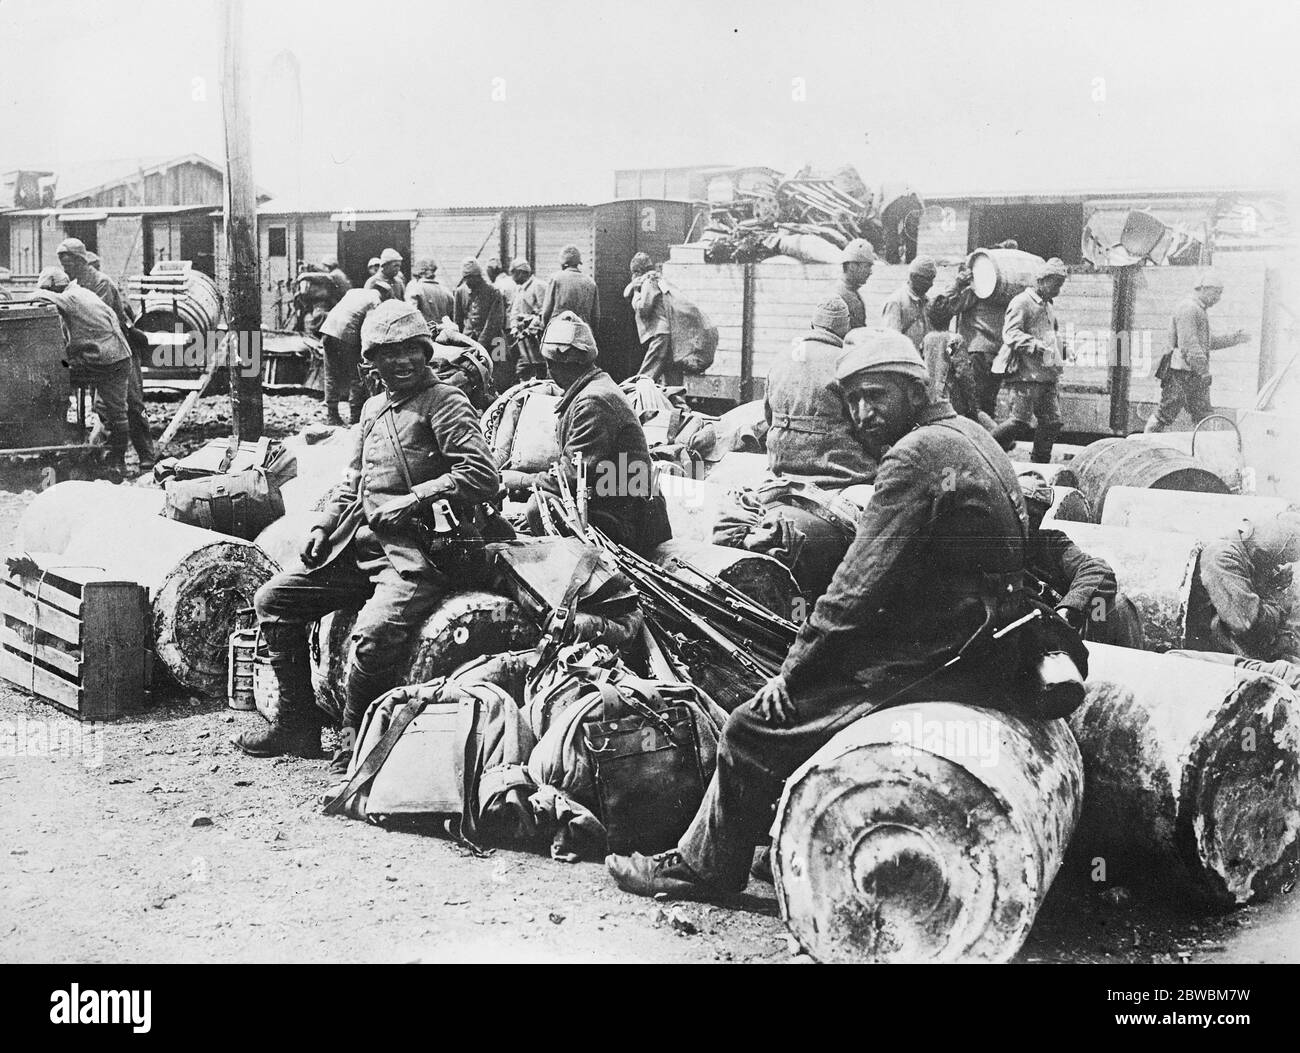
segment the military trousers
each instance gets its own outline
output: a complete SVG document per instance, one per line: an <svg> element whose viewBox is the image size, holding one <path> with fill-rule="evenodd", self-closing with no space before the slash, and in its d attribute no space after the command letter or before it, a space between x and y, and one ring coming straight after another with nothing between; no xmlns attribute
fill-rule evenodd
<svg viewBox="0 0 1300 1053"><path fill-rule="evenodd" d="M643 360L638 370L638 375L647 377L664 386L681 386L684 381L682 368L673 361L671 333L659 333L652 336L643 343Z"/></svg>
<svg viewBox="0 0 1300 1053"><path fill-rule="evenodd" d="M130 430L128 414L133 359L123 359L110 364L80 364L75 368L75 381L94 387L93 407L102 428L103 441L114 456L124 455L130 443Z"/></svg>
<svg viewBox="0 0 1300 1053"><path fill-rule="evenodd" d="M277 638L287 642L289 629L296 630L288 646L305 657L309 625L335 610L361 608L351 633L345 709L342 714L330 714L355 733L371 701L394 686L405 668L411 637L451 588L446 578L434 571L430 576L403 576L388 562L376 540L370 539L366 544L354 540L334 561L316 570L301 566L279 573L257 591L254 602L259 624L278 626Z"/></svg>
<svg viewBox="0 0 1300 1053"><path fill-rule="evenodd" d="M1187 370L1170 368L1161 382L1161 397L1157 408L1146 427L1146 432L1157 432L1168 430L1177 420L1184 407L1195 425L1212 413L1210 394L1212 377Z"/></svg>
<svg viewBox="0 0 1300 1053"><path fill-rule="evenodd" d="M340 401L347 401L350 408L350 424L360 420L361 411L368 396L365 385L359 374L360 359L359 350L343 343L336 338L325 335L322 342L325 363L324 378L324 400L329 411L336 412Z"/></svg>

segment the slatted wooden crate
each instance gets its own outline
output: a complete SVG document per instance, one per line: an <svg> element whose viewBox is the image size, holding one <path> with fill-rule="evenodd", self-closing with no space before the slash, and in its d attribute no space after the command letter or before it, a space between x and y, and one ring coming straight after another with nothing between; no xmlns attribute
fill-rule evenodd
<svg viewBox="0 0 1300 1053"><path fill-rule="evenodd" d="M5 570L0 578L0 614L4 615L0 635L0 676L84 720L109 720L142 702L149 677L151 655L148 651L149 609L146 589L137 583L110 579L97 568L60 566L60 556L32 554L37 563L47 569L40 573L21 575Z"/></svg>

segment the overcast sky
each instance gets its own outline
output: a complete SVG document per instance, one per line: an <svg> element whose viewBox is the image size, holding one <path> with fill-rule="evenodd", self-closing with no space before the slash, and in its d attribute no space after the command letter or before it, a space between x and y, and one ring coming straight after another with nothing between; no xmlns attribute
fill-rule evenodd
<svg viewBox="0 0 1300 1053"><path fill-rule="evenodd" d="M583 201L610 199L615 167L766 163L780 170L854 163L868 183L906 181L921 193L1144 187L1286 185L1300 168L1300 3L1086 0L1075 4L749 0L600 0L501 0L473 3L260 1L247 3L246 52L252 80L255 180L278 197L330 208ZM0 0L0 170L195 151L222 160L218 0Z"/></svg>

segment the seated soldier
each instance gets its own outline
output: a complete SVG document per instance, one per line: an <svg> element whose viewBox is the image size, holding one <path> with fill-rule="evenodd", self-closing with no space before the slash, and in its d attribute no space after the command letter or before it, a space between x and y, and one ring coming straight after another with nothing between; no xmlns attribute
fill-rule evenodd
<svg viewBox="0 0 1300 1053"><path fill-rule="evenodd" d="M429 366L435 347L423 318L411 305L391 299L369 311L361 327L362 359L376 370L386 390L366 401L346 477L302 546L302 565L277 574L254 596L261 634L280 697L279 713L270 727L231 740L250 756L294 755L311 758L319 754L321 715L315 706L308 666L307 626L331 611L364 603L353 629L340 748L331 765L331 775L345 776L353 741L369 703L395 684L412 634L456 584L464 569L455 557L470 546L450 546L445 555L430 556L421 542L420 522L435 501L446 500L462 525L476 523L483 503L495 500L501 481L474 411L463 392L438 380Z"/></svg>
<svg viewBox="0 0 1300 1053"><path fill-rule="evenodd" d="M541 348L551 379L565 391L557 406L556 438L561 451L560 463L570 494L577 495L576 455L581 455L586 468L588 522L613 540L644 556L672 535L663 498L655 486L652 464L644 431L626 396L606 372L594 364L599 352L590 326L572 311L564 311L551 320L544 333ZM551 472L531 473L508 470L501 474L506 489L517 495L527 495L533 485L559 495L559 484ZM535 497L530 499L529 523L532 534L542 534L542 523Z"/></svg>
<svg viewBox="0 0 1300 1053"><path fill-rule="evenodd" d="M1107 561L1083 552L1064 532L1042 528L1043 521L1054 500L1053 488L1037 474L1020 475L1020 484L1029 518L1029 528L1025 557L1028 588L1046 605L1052 607L1087 641L1141 649L1144 641L1140 617L1132 602L1118 592L1115 574Z"/></svg>
<svg viewBox="0 0 1300 1053"><path fill-rule="evenodd" d="M1214 611L1209 631L1220 650L1268 662L1277 660L1300 661L1300 641L1293 616L1294 600L1291 564L1300 559L1300 512L1289 511L1259 522L1246 521L1229 536L1207 543L1200 554L1198 568L1200 583Z"/></svg>

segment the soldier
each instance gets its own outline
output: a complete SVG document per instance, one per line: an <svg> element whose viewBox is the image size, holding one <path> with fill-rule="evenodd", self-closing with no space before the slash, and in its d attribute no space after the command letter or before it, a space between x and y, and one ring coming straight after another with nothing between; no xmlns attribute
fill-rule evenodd
<svg viewBox="0 0 1300 1053"><path fill-rule="evenodd" d="M395 249L385 248L378 259L379 265L378 274L372 273L365 283L365 288L373 288L376 281L383 280L391 287L394 298L400 301L405 298L405 279L401 273L402 256Z"/></svg>
<svg viewBox="0 0 1300 1053"><path fill-rule="evenodd" d="M114 281L89 262L89 253L80 239L68 238L61 242L56 250L61 266L70 279L100 297L114 312L125 339L132 351L127 393L127 416L131 446L136 450L141 471L152 469L155 460L152 435L145 410L140 355L147 352L149 346L147 338L135 328L133 314Z"/></svg>
<svg viewBox="0 0 1300 1053"><path fill-rule="evenodd" d="M1083 551L1062 531L1042 528L1043 521L1055 498L1054 489L1036 474L1024 474L1019 479L1029 519L1029 529L1026 550L1026 572L1031 593L1035 593L1044 604L1053 608L1086 641L1142 649L1144 642L1140 616L1131 601L1118 592L1114 571L1106 561Z"/></svg>
<svg viewBox="0 0 1300 1053"><path fill-rule="evenodd" d="M1019 637L1014 632L995 642L991 634L1021 617L1029 607L1023 588L1026 514L1014 470L984 428L954 414L947 402L929 400L925 367L909 340L896 333L881 333L842 356L836 374L865 445L881 459L873 497L861 519L853 544L787 655L780 674L730 715L719 743L716 771L695 819L675 849L653 856L609 856L606 863L622 889L647 896L713 898L740 891L746 885L755 846L765 841L785 779L839 730L886 703L969 697L991 706L1010 704L1021 659Z"/></svg>
<svg viewBox="0 0 1300 1053"><path fill-rule="evenodd" d="M575 245L568 245L562 250L560 259L561 267L549 280L543 301L542 320L543 326L548 325L552 318L566 310L572 311L594 330L598 324L599 308L596 282L579 270L582 260L580 251Z"/></svg>
<svg viewBox="0 0 1300 1053"><path fill-rule="evenodd" d="M444 498L462 525L480 520L482 504L496 499L501 480L471 405L462 392L437 380L429 366L435 347L422 316L407 303L389 300L368 313L362 326L362 356L380 375L385 391L367 401L346 476L302 546L302 565L274 576L254 597L261 635L280 698L279 716L266 730L237 736L232 742L251 756L295 755L310 758L319 755L321 714L316 708L308 670L307 629L310 623L337 609L365 600L353 630L342 724L342 746L331 763L331 775L344 776L357 729L371 701L394 684L412 634L456 583L457 566L427 554L415 521Z"/></svg>
<svg viewBox="0 0 1300 1053"><path fill-rule="evenodd" d="M350 280L340 267L338 259L335 255L328 255L321 259L320 265L323 271L327 272L334 287L335 293L331 307L339 301L345 293L352 289L352 285Z"/></svg>
<svg viewBox="0 0 1300 1053"><path fill-rule="evenodd" d="M1300 512L1288 511L1258 523L1247 520L1229 536L1207 543L1199 556L1198 579L1213 611L1210 632L1219 649L1266 662L1278 660L1300 662L1300 644L1293 612L1295 605L1291 564L1300 561Z"/></svg>
<svg viewBox="0 0 1300 1053"><path fill-rule="evenodd" d="M1145 431L1151 433L1170 429L1185 406L1193 423L1197 424L1212 412L1210 393L1212 378L1209 369L1209 352L1246 343L1251 337L1243 329L1218 338L1212 334L1207 310L1218 303L1223 293L1223 284L1214 274L1207 272L1201 275L1193 293L1178 303L1172 315L1170 329L1170 350L1162 360L1156 374L1161 381L1161 397L1158 407L1146 424Z"/></svg>
<svg viewBox="0 0 1300 1053"><path fill-rule="evenodd" d="M1059 332L1053 302L1063 286L1068 273L1061 259L1051 258L1039 271L1035 287L1026 289L1011 300L1006 310L1003 331L1003 345L992 367L993 373L1008 375L1013 395L1010 417L993 432L994 438L1008 451L1017 440L1033 439L1031 462L1050 463L1052 446L1061 429L1059 380L1069 353Z"/></svg>
<svg viewBox="0 0 1300 1053"><path fill-rule="evenodd" d="M499 366L493 371L497 388L509 387L509 375L498 368L506 359L504 343L505 321L505 305L499 291L487 280L479 263L474 258L467 258L462 265L462 281L455 291L453 319L460 332L483 346Z"/></svg>
<svg viewBox="0 0 1300 1053"><path fill-rule="evenodd" d="M586 466L588 521L612 539L642 555L672 536L662 495L655 492L652 465L643 428L626 397L606 372L594 364L599 352L590 327L574 313L565 311L552 320L544 334L541 347L551 377L565 392L557 407L556 439L562 452L560 460L570 492L577 493L576 453L581 455ZM551 472L533 474L509 470L502 473L506 489L522 495L535 485L556 494L560 487ZM529 517L532 533L541 534L541 521L534 499L530 502Z"/></svg>
<svg viewBox="0 0 1300 1053"><path fill-rule="evenodd" d="M417 308L425 319L432 332L436 331L443 321L454 316L454 297L450 290L436 280L437 264L433 259L421 259L417 264L413 280L406 286L405 300Z"/></svg>
<svg viewBox="0 0 1300 1053"><path fill-rule="evenodd" d="M922 351L922 342L930 327L927 295L935 280L937 269L933 260L927 257L914 260L910 266L907 282L887 298L882 307L882 327L902 333L910 338L918 351Z"/></svg>
<svg viewBox="0 0 1300 1053"><path fill-rule="evenodd" d="M848 311L850 329L865 327L867 323L865 305L862 300L859 291L869 278L876 258L874 249L868 241L859 238L851 240L844 248L842 258L842 277L834 291L844 302Z"/></svg>
<svg viewBox="0 0 1300 1053"><path fill-rule="evenodd" d="M683 371L673 358L672 331L667 298L661 284L662 279L650 256L643 252L637 252L630 262L631 280L624 290L624 295L632 307L643 352L643 360L636 373L665 386L680 386L683 382Z"/></svg>
<svg viewBox="0 0 1300 1053"><path fill-rule="evenodd" d="M955 329L960 341L952 344L949 356L949 393L957 413L988 425L994 415L1003 377L992 372L992 365L1001 347L1005 308L995 300L977 300L971 288L972 272L964 262L958 269L955 280L949 288L931 299L931 318L937 328L946 328L948 321L955 319Z"/></svg>
<svg viewBox="0 0 1300 1053"><path fill-rule="evenodd" d="M814 601L824 592L852 539L858 509L834 497L844 488L873 482L878 462L859 441L849 410L835 381L836 362L844 353L850 317L842 299L835 295L817 307L808 333L775 359L767 379L765 399L769 468L777 482L759 490L762 518L742 536L715 533L715 542L770 554L788 564L806 601ZM853 333L857 340L868 341L881 331L861 329Z"/></svg>
<svg viewBox="0 0 1300 1053"><path fill-rule="evenodd" d="M368 278L373 277L379 274L381 267L381 261L379 257L371 257L367 263L367 268Z"/></svg>
<svg viewBox="0 0 1300 1053"><path fill-rule="evenodd" d="M70 284L67 275L59 268L47 267L39 275L36 296L56 304L67 330L69 364L76 382L94 386L93 406L104 430L108 453L105 468L108 478L121 483L125 474L125 453L129 444L127 405L132 355L117 317L105 301L77 283Z"/></svg>
<svg viewBox="0 0 1300 1053"><path fill-rule="evenodd" d="M540 339L542 331L541 313L545 292L544 284L534 276L532 266L522 256L511 263L510 274L517 287L511 302L509 314L509 332L515 354L515 365L518 381L546 377L546 363L540 352Z"/></svg>
<svg viewBox="0 0 1300 1053"><path fill-rule="evenodd" d="M368 393L359 373L363 323L367 314L382 302L392 298L392 291L385 281L380 280L362 289L350 289L328 313L320 327L325 364L324 393L328 424L343 425L338 406L340 401L346 400L350 407L350 424L358 423Z"/></svg>

